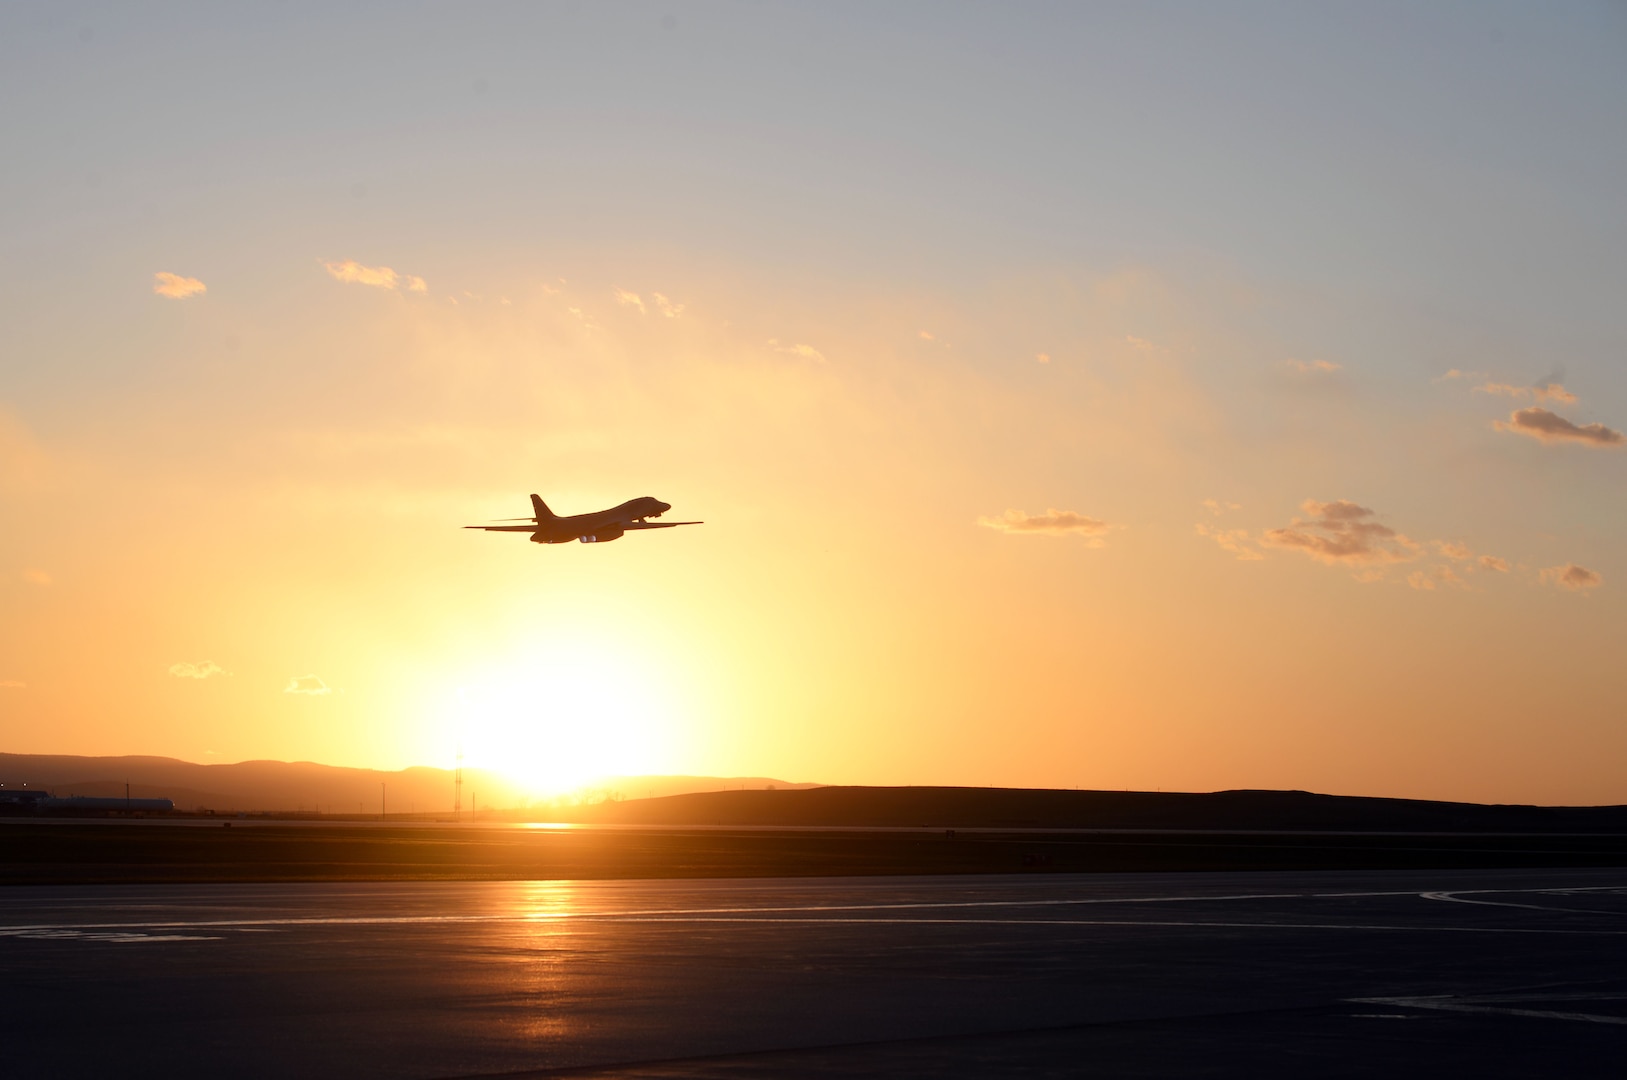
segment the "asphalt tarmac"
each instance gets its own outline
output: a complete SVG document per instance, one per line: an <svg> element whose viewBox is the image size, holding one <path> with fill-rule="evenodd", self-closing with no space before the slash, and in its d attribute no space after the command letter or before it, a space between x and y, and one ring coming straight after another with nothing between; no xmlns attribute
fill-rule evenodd
<svg viewBox="0 0 1627 1080"><path fill-rule="evenodd" d="M16 887L0 890L0 1044L8 1073L45 1076L449 1078L493 1075L674 1078L1276 1076L1619 1076L1627 1046L1627 870L1506 870L627 881Z"/></svg>

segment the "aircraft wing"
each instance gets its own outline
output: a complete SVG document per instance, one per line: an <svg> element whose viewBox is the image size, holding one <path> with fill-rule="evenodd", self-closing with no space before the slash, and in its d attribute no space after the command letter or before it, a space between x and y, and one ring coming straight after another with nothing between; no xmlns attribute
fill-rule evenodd
<svg viewBox="0 0 1627 1080"><path fill-rule="evenodd" d="M634 521L620 527L627 531L650 529L658 529L676 527L682 525L700 524L705 523L700 521L684 522L638 522Z"/></svg>

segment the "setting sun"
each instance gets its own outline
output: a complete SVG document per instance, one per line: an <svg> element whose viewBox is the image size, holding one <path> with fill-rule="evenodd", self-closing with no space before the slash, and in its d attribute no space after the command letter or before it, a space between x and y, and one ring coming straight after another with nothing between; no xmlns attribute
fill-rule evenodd
<svg viewBox="0 0 1627 1080"><path fill-rule="evenodd" d="M634 653L595 643L569 641L539 646L525 657L473 673L450 692L442 710L448 735L462 747L465 764L502 773L530 797L548 797L576 791L607 775L657 771L668 759L681 709L664 694L661 683Z"/></svg>

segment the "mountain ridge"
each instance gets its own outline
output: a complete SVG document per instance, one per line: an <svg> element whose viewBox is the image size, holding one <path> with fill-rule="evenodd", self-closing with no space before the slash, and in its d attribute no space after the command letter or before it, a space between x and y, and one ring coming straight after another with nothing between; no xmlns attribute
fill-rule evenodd
<svg viewBox="0 0 1627 1080"><path fill-rule="evenodd" d="M455 799L453 770L424 766L385 770L263 759L213 764L153 755L87 756L0 753L0 788L42 788L58 795L122 796L128 782L132 798L171 798L182 811L300 812L374 815L384 809L391 813L451 813ZM751 786L806 787L767 777L609 776L574 794L575 800L657 796ZM548 801L530 799L519 785L490 769L464 768L462 807L469 811L478 796L481 809L509 810ZM547 805L573 801L570 795Z"/></svg>

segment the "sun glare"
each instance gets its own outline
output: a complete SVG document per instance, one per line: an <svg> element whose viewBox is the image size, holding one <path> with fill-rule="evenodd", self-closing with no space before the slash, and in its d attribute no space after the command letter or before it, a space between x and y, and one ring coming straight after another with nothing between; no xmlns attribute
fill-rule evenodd
<svg viewBox="0 0 1627 1080"><path fill-rule="evenodd" d="M534 657L482 673L455 688L447 707L467 764L503 773L534 798L574 792L607 775L657 772L669 756L677 710L647 666L596 644L567 644L538 651Z"/></svg>

